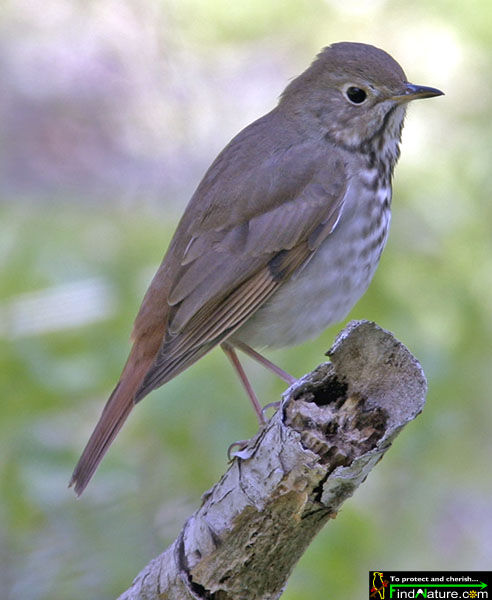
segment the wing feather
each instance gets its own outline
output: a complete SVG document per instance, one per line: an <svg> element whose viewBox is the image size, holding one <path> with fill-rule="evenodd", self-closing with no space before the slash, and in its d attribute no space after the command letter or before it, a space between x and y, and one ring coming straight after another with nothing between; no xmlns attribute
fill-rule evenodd
<svg viewBox="0 0 492 600"><path fill-rule="evenodd" d="M312 254L306 242L288 251L284 251L274 257L275 261L269 263L242 285L238 287L230 294L212 307L205 307L198 312L181 335L168 338L162 345L152 366L149 370L135 398L136 403L153 389L165 383L192 364L200 357L233 333L237 329L265 302L284 280L290 276Z"/></svg>
<svg viewBox="0 0 492 600"><path fill-rule="evenodd" d="M284 118L274 111L241 132L218 157L201 182L181 220L170 248L148 293L135 326L135 340L139 339L139 332L162 331L161 344L136 396L138 401L154 388L168 381L234 332L298 269L304 265L335 226L342 210L347 183L345 164L337 152L326 143L313 144L312 140L300 141L297 134L293 136L288 123L277 123L278 138L271 137L272 120ZM165 316L165 322L151 321L154 311Z"/></svg>

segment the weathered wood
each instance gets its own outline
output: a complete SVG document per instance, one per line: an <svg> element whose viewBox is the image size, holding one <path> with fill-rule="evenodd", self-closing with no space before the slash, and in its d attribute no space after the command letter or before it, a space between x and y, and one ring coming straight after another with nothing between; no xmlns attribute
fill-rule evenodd
<svg viewBox="0 0 492 600"><path fill-rule="evenodd" d="M418 415L424 406L427 385L421 366L408 350L389 333L373 323L362 321L351 323L341 332L328 354L332 362L323 364L294 384L284 393L280 409L244 450L237 452L233 462L219 482L204 495L201 507L189 518L175 542L162 554L147 565L119 600L193 599L236 600L272 600L280 597L292 569L316 534L328 520L335 517L342 503L354 493L386 451L403 426Z"/></svg>

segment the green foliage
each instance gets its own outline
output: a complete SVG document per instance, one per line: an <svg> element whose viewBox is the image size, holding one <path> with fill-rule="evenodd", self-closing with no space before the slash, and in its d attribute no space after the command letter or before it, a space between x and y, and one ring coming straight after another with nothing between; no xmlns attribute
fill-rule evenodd
<svg viewBox="0 0 492 600"><path fill-rule="evenodd" d="M278 44L295 47L300 68L319 46L341 38L368 40L392 51L416 82L445 88L446 97L412 106L407 119L401 164L397 167L392 232L375 281L349 317L372 319L391 331L421 360L429 380L428 404L422 415L406 429L362 488L310 547L293 574L284 597L288 600L365 596L368 569L485 569L490 567L489 540L492 532L490 458L491 453L490 370L492 355L492 207L490 90L486 83L491 66L490 4L476 0L464 8L449 0L432 3L280 2L227 3L223 1L185 0L171 15L188 43L207 50L209 58L228 56L248 44L260 44L266 53ZM125 589L139 569L171 542L205 490L214 483L226 467L226 446L256 432L255 418L223 355L215 351L139 405L79 501L66 488L71 471L127 356L131 324L149 280L161 258L182 210L169 196L153 206L141 200L86 201L86 194L60 193L60 199L49 203L36 196L30 202L4 192L0 209L0 384L2 399L0 430L0 586L3 598L27 600L112 599ZM340 326L297 348L269 353L272 359L297 376L320 363ZM245 358L245 364L264 403L276 400L284 386ZM158 15L173 12L164 1L150 4ZM416 47L417 60L405 51L411 39L429 54ZM440 40L450 45L436 63ZM221 114L216 114L214 132L220 138Z"/></svg>

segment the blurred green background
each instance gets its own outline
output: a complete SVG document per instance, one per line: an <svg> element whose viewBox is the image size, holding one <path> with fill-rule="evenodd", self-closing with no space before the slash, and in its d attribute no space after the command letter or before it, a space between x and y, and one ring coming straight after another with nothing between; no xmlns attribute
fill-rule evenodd
<svg viewBox="0 0 492 600"><path fill-rule="evenodd" d="M208 165L233 134L272 107L287 81L304 70L321 47L339 40L364 41L386 49L402 64L411 82L443 88L445 97L411 104L394 189L392 233L375 280L350 317L373 319L400 338L422 362L429 381L428 407L403 433L365 484L317 538L293 572L284 599L366 598L368 569L488 569L492 563L492 415L490 407L492 308L492 155L492 4L486 0L387 1L381 0L280 0L240 2L221 0L101 0L88 2L3 0L0 15L0 187L0 386L2 405L0 428L0 590L6 600L109 600L120 594L144 565L170 543L200 499L226 468L226 446L256 432L255 418L225 358L218 349L138 406L80 501L66 487L74 465L127 356L131 324L149 280L162 257L182 209ZM306 345L268 355L295 375L302 375L321 362L341 324ZM264 403L276 400L284 386L246 359L246 366Z"/></svg>

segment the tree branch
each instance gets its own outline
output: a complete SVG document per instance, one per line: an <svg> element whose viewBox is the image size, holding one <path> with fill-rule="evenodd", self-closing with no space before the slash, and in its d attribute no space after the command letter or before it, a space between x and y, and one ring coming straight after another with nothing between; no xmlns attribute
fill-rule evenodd
<svg viewBox="0 0 492 600"><path fill-rule="evenodd" d="M220 481L203 496L201 507L189 518L175 542L162 554L146 566L119 600L195 599L232 600L272 600L280 597L292 569L316 534L328 520L335 517L342 503L351 496L390 446L399 431L423 409L427 385L421 366L405 347L390 334L373 323L361 321L350 323L339 335L328 355L332 361L321 365L294 384L284 393L281 407L267 424L236 457Z"/></svg>

